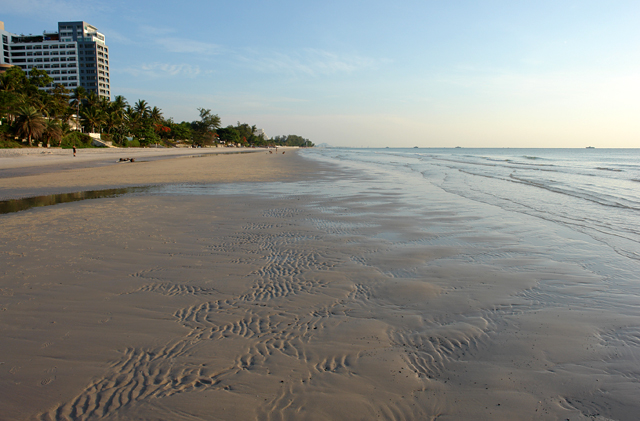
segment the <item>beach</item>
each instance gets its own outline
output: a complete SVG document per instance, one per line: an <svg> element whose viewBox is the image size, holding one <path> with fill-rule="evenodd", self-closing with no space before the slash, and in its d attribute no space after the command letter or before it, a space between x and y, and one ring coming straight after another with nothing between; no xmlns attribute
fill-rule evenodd
<svg viewBox="0 0 640 421"><path fill-rule="evenodd" d="M0 151L0 200L79 191L146 185L176 183L195 183L269 180L270 176L279 177L290 166L279 166L278 162L264 161L264 165L253 166L248 159L242 159L238 156L252 154L269 154L265 149L223 148L203 148L157 149L153 148L101 149L79 149L75 158L70 149L47 150L42 147L32 151L22 151L8 150ZM212 159L224 156L225 165L215 165L210 162L200 161L194 158L206 157ZM296 171L304 173L304 168L296 167L291 169L291 175ZM247 167L238 167L234 163L240 159ZM279 158L287 158L281 154L288 148L280 148ZM135 162L119 160L134 158ZM158 161L162 161L161 165L153 165Z"/></svg>
<svg viewBox="0 0 640 421"><path fill-rule="evenodd" d="M553 207L522 211L516 193L494 202L480 195L487 182L497 182L500 167L471 179L470 163L455 168L465 157L408 155L404 152L300 151L280 148L277 155L260 150L244 154L205 155L116 163L113 155L93 157L81 165L65 159L7 157L0 160L0 200L126 187L144 188L115 196L46 206L0 215L0 338L0 420L303 420L439 419L511 420L515 419L632 420L638 415L640 388L640 301L637 260L633 256L636 238L600 226L596 234L553 216ZM486 189L505 193L513 178L511 168L499 188Z"/></svg>

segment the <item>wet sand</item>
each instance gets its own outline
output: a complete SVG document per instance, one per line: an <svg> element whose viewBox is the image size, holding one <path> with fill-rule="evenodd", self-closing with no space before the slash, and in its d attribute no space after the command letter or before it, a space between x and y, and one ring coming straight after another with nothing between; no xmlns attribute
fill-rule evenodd
<svg viewBox="0 0 640 421"><path fill-rule="evenodd" d="M602 287L601 279L569 261L554 261L523 239L528 235L555 241L542 224L497 229L500 215L486 216L441 198L416 211L385 190L333 195L295 188L300 183L359 183L358 174L310 161L294 153L276 156L263 153L162 161L57 172L44 177L0 178L4 197L90 187L176 183L221 186L215 194L158 194L90 200L1 215L0 332L3 347L0 368L0 419L76 420L91 419L200 420L443 419L633 419L637 414L637 348L631 347L640 336L635 298ZM628 308L624 313L582 298L605 296ZM583 238L572 240L584 242L584 259L593 250Z"/></svg>
<svg viewBox="0 0 640 421"><path fill-rule="evenodd" d="M251 181L267 181L281 177L290 177L298 172L302 174L306 173L303 165L285 166L287 155L277 154L279 161L262 159L264 155L277 156L261 149L216 149L154 149L118 150L106 149L80 150L76 158L67 150L59 150L50 155L44 153L0 158L0 200L91 190L137 186L179 183L193 183ZM119 158L135 158L136 162L118 162ZM12 154L10 149L5 155ZM242 161L242 165L235 164Z"/></svg>

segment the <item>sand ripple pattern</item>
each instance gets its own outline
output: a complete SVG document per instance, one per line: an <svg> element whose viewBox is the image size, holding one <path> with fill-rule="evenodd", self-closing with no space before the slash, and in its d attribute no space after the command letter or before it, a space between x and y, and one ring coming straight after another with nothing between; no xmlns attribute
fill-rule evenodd
<svg viewBox="0 0 640 421"><path fill-rule="evenodd" d="M390 242L367 242L359 247L357 255L335 253L340 243L327 242L317 231L324 231L341 238L345 235L355 236L364 226L356 224L335 224L319 219L308 219L312 228L295 226L303 210L285 207L263 211L266 222L244 224L211 242L202 241L201 246L170 255L179 257L182 265L169 272L160 266L131 275L139 287L123 294L157 294L176 298L172 316L182 330L181 336L152 348L127 348L103 375L95 379L74 398L37 417L42 421L67 421L117 418L130 409L157 399L204 391L234 391L238 383L246 386L246 378L259 379L270 386L268 395L256 405L257 419L274 420L293 419L307 409L310 395L339 394L366 397L367 390L351 391L352 385L380 390L385 399L358 404L374 419L402 420L438 418L452 363L479 361L500 331L507 328L510 319L550 305L549 288L527 287L516 294L513 301L483 307L471 307L462 314L451 312L444 306L433 310L428 306L433 293L422 293L420 302L412 307L389 297L404 278L411 285L418 283L420 271L414 268L381 270L370 256L394 250ZM211 278L197 284L183 280L181 270L188 274L189 267L181 260L188 259L201 277L209 274L197 265L212 255L223 259L239 283L229 293L210 268ZM600 332L599 339L603 346L632 353L640 347L640 327L626 326L614 331ZM565 396L555 401L568 411L578 411L589 418L610 411L602 401ZM640 373L625 373L633 383L639 381ZM274 366L280 370L280 378L269 377ZM182 281L176 284L167 280L168 272ZM553 296L569 299L570 295L560 293ZM334 335L350 339L339 342ZM423 291L409 288L409 294ZM413 244L417 248L422 240L415 240Z"/></svg>
<svg viewBox="0 0 640 421"><path fill-rule="evenodd" d="M133 291L128 293L129 294L141 292L149 292L156 293L167 296L192 295L202 296L203 295L212 295L217 293L217 290L210 288L206 288L197 286L177 284L167 283L158 283L156 284L151 284L145 285Z"/></svg>
<svg viewBox="0 0 640 421"><path fill-rule="evenodd" d="M43 415L39 419L48 421L97 419L102 418L133 402L154 398L166 397L179 393L213 387L218 383L219 379L225 372L218 373L210 371L203 367L176 366L169 361L185 352L189 344L183 341L174 344L152 351L136 349L126 349L123 359L112 365L109 375L91 384L75 399Z"/></svg>
<svg viewBox="0 0 640 421"><path fill-rule="evenodd" d="M316 330L322 327L321 320L311 317L303 321L290 314L278 314L262 316L253 311L244 302L214 301L177 311L174 316L190 330L187 336L163 347L151 350L127 349L122 359L112 365L107 376L91 384L75 399L43 415L38 419L49 421L98 419L113 413L124 406L139 401L171 396L180 393L214 389L230 388L224 380L243 370L251 370L264 363L276 353L302 361L309 361L304 349ZM224 340L231 337L235 337L253 340L247 352L237 356L233 364L221 370L213 370L201 365L196 366L184 362L203 342ZM315 370L338 372L349 365L345 357L338 356L323 361L315 366ZM240 319L219 325L214 322L216 313L237 309L240 305L248 312Z"/></svg>
<svg viewBox="0 0 640 421"><path fill-rule="evenodd" d="M391 335L396 346L405 348L407 362L413 371L418 375L432 379L441 376L447 363L454 361L469 359L483 347L490 340L487 333L488 325L485 319L480 318L473 323L456 323L432 328L425 332L394 331Z"/></svg>
<svg viewBox="0 0 640 421"><path fill-rule="evenodd" d="M323 329L330 311L304 316L283 312L275 312L263 302L304 293L312 294L325 287L324 283L308 275L315 272L330 270L336 263L328 255L299 246L310 239L295 232L279 232L273 235L262 231L273 229L273 224L250 224L242 227L241 232L223 239L222 244L208 246L209 253L239 249L252 252L261 263L260 268L247 275L255 281L248 291L235 298L208 300L176 311L172 316L188 330L185 336L162 347L151 349L130 348L125 351L121 360L114 362L104 377L94 381L75 398L40 416L39 420L56 421L100 419L112 415L122 408L135 403L200 390L229 388L231 383L224 380L244 370L252 370L264 364L275 354L309 364L309 372L346 372L351 357L338 355L319 360L307 355L306 347L316 332ZM213 288L165 282L155 276L163 274L161 267L135 273L134 277L158 281L140 287L125 294L151 293L174 296L210 297L220 292ZM195 365L188 360L207 343L238 339L247 341L248 347L224 368L210 369L205 365ZM276 219L288 218L300 212L294 209L275 209L264 212ZM239 265L244 262L231 260Z"/></svg>

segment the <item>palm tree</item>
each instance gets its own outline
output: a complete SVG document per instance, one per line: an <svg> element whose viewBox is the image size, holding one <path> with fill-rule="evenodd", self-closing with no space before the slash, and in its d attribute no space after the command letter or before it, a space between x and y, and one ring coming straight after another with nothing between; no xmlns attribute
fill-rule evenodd
<svg viewBox="0 0 640 421"><path fill-rule="evenodd" d="M110 102L109 98L105 97L99 97L99 106L103 112L107 112L108 111L110 106Z"/></svg>
<svg viewBox="0 0 640 421"><path fill-rule="evenodd" d="M147 118L149 115L150 111L150 107L148 103L144 100L141 100L141 99L136 102L134 106L134 110L138 113L141 118Z"/></svg>
<svg viewBox="0 0 640 421"><path fill-rule="evenodd" d="M71 96L72 100L72 104L76 109L77 128L80 130L80 114L79 109L81 104L83 100L86 100L87 96L87 92L85 88L81 86L79 86L73 90L73 94Z"/></svg>
<svg viewBox="0 0 640 421"><path fill-rule="evenodd" d="M161 109L160 109L156 106L155 106L150 110L149 114L149 118L155 123L159 123L162 121L163 115Z"/></svg>
<svg viewBox="0 0 640 421"><path fill-rule="evenodd" d="M48 108L49 95L44 91L37 91L45 94L36 95L32 96L27 99L27 103L35 108L44 116L48 118L49 117Z"/></svg>
<svg viewBox="0 0 640 421"><path fill-rule="evenodd" d="M87 95L86 100L85 102L88 107L97 107L100 105L101 99L97 94L95 91L89 91Z"/></svg>
<svg viewBox="0 0 640 421"><path fill-rule="evenodd" d="M97 107L83 107L83 111L82 116L84 125L89 126L91 133L93 133L95 128L100 126L104 120L104 115L102 111Z"/></svg>
<svg viewBox="0 0 640 421"><path fill-rule="evenodd" d="M21 137L27 137L28 139L29 146L32 146L32 138L37 138L44 132L46 124L45 120L40 112L33 106L24 105L19 108L17 113L17 117L14 125L17 135Z"/></svg>
<svg viewBox="0 0 640 421"><path fill-rule="evenodd" d="M114 99L110 104L112 111L116 111L122 114L128 105L127 99L120 95L119 95L114 98Z"/></svg>
<svg viewBox="0 0 640 421"><path fill-rule="evenodd" d="M141 119L140 115L136 112L134 108L128 106L125 110L124 114L125 118L128 125L128 129L129 133L136 131L139 127Z"/></svg>
<svg viewBox="0 0 640 421"><path fill-rule="evenodd" d="M42 134L42 138L47 139L47 147L49 147L52 140L58 142L58 146L61 146L61 142L63 133L63 129L57 121L51 120L47 120L45 128Z"/></svg>
<svg viewBox="0 0 640 421"><path fill-rule="evenodd" d="M60 84L57 84L47 97L46 105L48 110L47 114L52 118L57 119L64 120L65 116L69 113L69 105L68 100L70 92L69 90Z"/></svg>

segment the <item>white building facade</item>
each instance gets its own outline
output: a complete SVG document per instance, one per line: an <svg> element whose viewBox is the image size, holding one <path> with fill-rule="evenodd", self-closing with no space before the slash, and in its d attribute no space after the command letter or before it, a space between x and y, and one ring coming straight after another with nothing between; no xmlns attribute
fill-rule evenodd
<svg viewBox="0 0 640 421"><path fill-rule="evenodd" d="M59 84L69 89L74 89L80 85L88 91L92 91L102 97L111 98L109 70L109 50L106 45L104 35L98 32L97 28L82 21L73 22L58 22L58 31L44 31L42 35L19 35L8 32L4 29L4 24L0 21L0 34L2 38L2 57L0 65L13 65L18 66L27 72L34 68L42 69L53 78L53 83L44 89L50 89Z"/></svg>

